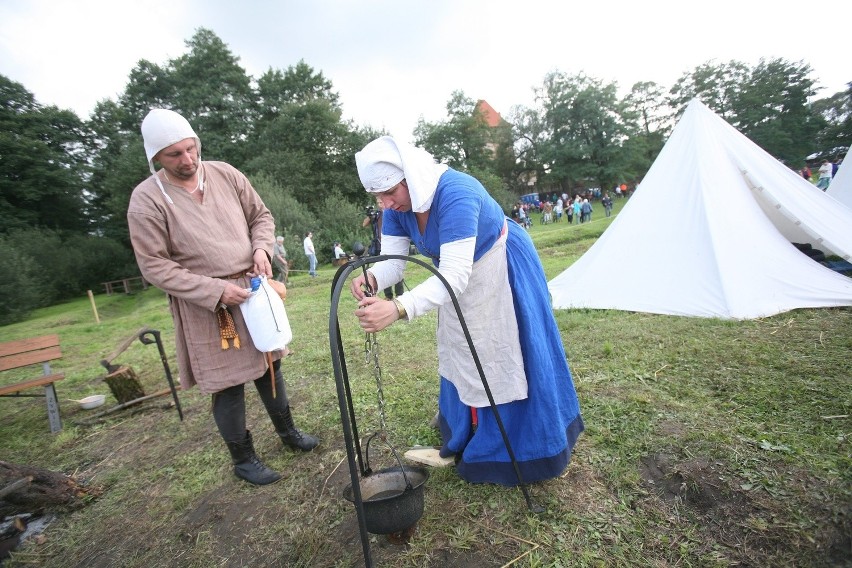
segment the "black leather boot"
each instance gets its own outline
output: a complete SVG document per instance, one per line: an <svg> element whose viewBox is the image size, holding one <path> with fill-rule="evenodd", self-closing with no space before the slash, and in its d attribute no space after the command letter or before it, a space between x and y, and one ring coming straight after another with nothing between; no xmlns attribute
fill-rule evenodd
<svg viewBox="0 0 852 568"><path fill-rule="evenodd" d="M234 472L237 477L255 485L265 485L273 483L281 479L281 475L266 466L258 457L255 452L250 431L246 431L245 437L242 441L230 442L226 441L226 444L231 454L234 465Z"/></svg>
<svg viewBox="0 0 852 568"><path fill-rule="evenodd" d="M315 448L320 442L319 438L302 432L295 427L290 411L290 407L286 406L282 412L271 413L270 416L278 434L284 444L294 449L298 449L302 451L309 451Z"/></svg>

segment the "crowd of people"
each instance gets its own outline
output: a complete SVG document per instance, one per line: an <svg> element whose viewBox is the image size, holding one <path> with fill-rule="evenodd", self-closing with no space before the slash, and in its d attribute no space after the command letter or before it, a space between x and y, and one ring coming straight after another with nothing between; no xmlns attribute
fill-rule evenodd
<svg viewBox="0 0 852 568"><path fill-rule="evenodd" d="M528 229L533 225L532 214L539 214L540 224L560 223L564 219L569 224L581 224L591 221L594 209L593 202L599 201L603 207L606 218L612 214L613 202L609 192L603 192L599 189L593 189L574 194L573 198L566 193L553 192L542 194L541 198L530 200L519 200L513 206L509 216L518 224ZM633 191L628 192L626 184L616 185L614 193L618 197L629 197Z"/></svg>

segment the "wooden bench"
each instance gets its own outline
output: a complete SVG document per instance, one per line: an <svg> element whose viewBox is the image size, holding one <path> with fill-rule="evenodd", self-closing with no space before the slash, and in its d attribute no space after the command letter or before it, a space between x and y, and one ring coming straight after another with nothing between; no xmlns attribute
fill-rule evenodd
<svg viewBox="0 0 852 568"><path fill-rule="evenodd" d="M105 289L106 295L111 295L117 287L122 287L125 294L130 294L132 290L132 285L137 282L141 284L142 289L146 290L148 286L148 282L141 276L137 277L127 278L102 283Z"/></svg>
<svg viewBox="0 0 852 568"><path fill-rule="evenodd" d="M62 426L58 400L54 384L58 381L64 379L64 374L51 372L49 362L62 357L58 335L49 335L15 341L0 343L0 371L6 371L42 363L42 376L7 385L0 384L0 397L35 397L42 396L46 398L47 409L51 432L55 433L62 430ZM22 394L26 391L39 387L44 387L44 394Z"/></svg>

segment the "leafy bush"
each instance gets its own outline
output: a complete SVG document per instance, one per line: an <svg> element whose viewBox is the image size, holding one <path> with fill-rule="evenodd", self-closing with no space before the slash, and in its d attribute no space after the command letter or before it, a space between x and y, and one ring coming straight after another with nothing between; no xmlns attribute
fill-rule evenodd
<svg viewBox="0 0 852 568"><path fill-rule="evenodd" d="M98 290L102 282L137 275L139 271L131 252L115 240L103 237L76 234L69 237L58 231L32 228L13 231L3 238L3 262L2 275L4 286L11 284L15 288L25 288L20 291L9 290L7 298L16 298L13 312L18 315L12 317L23 318L32 308L50 305L58 301L78 296L89 289Z"/></svg>
<svg viewBox="0 0 852 568"><path fill-rule="evenodd" d="M45 282L37 264L28 256L15 247L15 243L10 239L0 237L0 299L0 326L24 320L33 309L47 305L44 299L45 294L43 290Z"/></svg>

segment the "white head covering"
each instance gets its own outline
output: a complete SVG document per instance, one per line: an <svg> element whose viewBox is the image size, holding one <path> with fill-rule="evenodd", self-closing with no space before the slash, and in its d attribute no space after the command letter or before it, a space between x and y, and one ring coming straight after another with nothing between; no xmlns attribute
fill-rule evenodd
<svg viewBox="0 0 852 568"><path fill-rule="evenodd" d="M188 138L195 138L199 157L199 176L203 175L200 171L200 158L201 144L199 138L187 120L176 112L166 109L152 109L142 121L141 128L146 155L151 173L156 174L153 160L157 153L165 148ZM155 180L169 203L173 204L172 200L168 195L158 177L155 176ZM200 181L200 186L203 187L203 181Z"/></svg>
<svg viewBox="0 0 852 568"><path fill-rule="evenodd" d="M366 145L363 150L355 154L356 164L361 181L367 192L376 193L386 191L406 179L412 203L412 211L423 212L429 209L440 177L448 169L447 165L436 163L432 155L420 148L404 143L395 141L391 136L383 136Z"/></svg>

